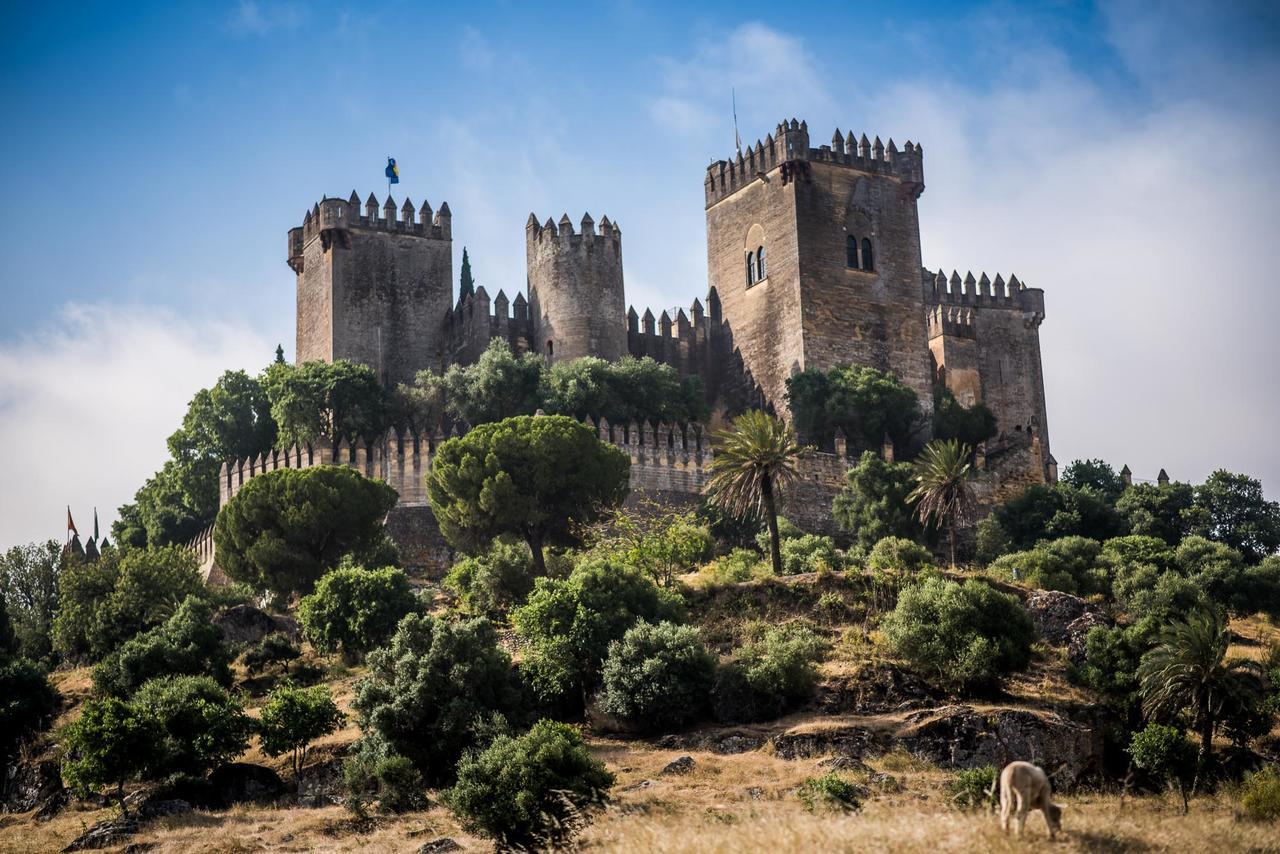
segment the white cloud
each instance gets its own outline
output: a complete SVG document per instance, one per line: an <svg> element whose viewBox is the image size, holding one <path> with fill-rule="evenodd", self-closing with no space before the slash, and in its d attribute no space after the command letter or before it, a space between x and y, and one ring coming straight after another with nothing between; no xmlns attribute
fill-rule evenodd
<svg viewBox="0 0 1280 854"><path fill-rule="evenodd" d="M491 67L495 58L495 52L483 34L473 26L465 26L459 44L459 53L463 65L476 70L483 70Z"/></svg>
<svg viewBox="0 0 1280 854"><path fill-rule="evenodd" d="M93 507L97 505L104 534L115 517L115 511L167 458L166 437L177 427L194 392L213 383L224 370L240 368L256 371L269 361L275 344L252 330L202 318L194 320L161 309L79 304L65 306L51 323L22 340L0 342L0 445L7 450L0 498L0 547L38 539L62 537L65 506L70 504L82 535L90 530Z"/></svg>
<svg viewBox="0 0 1280 854"><path fill-rule="evenodd" d="M304 8L295 3L261 3L254 0L239 0L226 28L233 33L240 35L264 36L275 29L293 29L300 24L304 16Z"/></svg>

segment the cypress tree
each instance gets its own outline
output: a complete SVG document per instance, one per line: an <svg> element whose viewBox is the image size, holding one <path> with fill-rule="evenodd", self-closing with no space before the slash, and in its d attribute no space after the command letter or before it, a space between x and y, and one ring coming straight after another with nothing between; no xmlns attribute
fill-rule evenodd
<svg viewBox="0 0 1280 854"><path fill-rule="evenodd" d="M461 302L474 293L474 285L468 253L464 246L461 269L459 298Z"/></svg>

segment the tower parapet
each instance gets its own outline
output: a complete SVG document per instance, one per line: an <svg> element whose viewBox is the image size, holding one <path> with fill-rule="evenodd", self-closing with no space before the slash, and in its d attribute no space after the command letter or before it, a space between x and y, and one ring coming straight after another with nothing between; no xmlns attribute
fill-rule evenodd
<svg viewBox="0 0 1280 854"><path fill-rule="evenodd" d="M900 151L891 137L886 147L877 135L872 142L864 133L857 139L851 130L844 136L836 129L830 145L810 147L807 123L793 118L779 123L774 131L728 160L718 160L708 166L704 184L707 208L778 167L784 167L783 182L803 173L811 161L844 165L869 173L895 176L917 198L924 188L923 147L908 140Z"/></svg>
<svg viewBox="0 0 1280 854"><path fill-rule="evenodd" d="M621 243L621 229L606 216L600 222L599 230L589 214L583 215L578 233L566 213L557 224L549 218L541 226L532 212L526 225L526 240L530 312L535 350L551 360L570 360L589 355L615 361L627 352L627 341Z"/></svg>

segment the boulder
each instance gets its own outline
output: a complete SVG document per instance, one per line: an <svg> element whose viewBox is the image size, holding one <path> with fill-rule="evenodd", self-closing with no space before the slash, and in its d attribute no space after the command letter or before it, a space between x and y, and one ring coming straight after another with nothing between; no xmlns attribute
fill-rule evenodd
<svg viewBox="0 0 1280 854"><path fill-rule="evenodd" d="M224 642L230 645L256 644L269 634L276 632L281 632L296 640L299 632L296 622L291 618L270 615L258 608L247 604L240 604L229 608L214 616L213 623L222 631Z"/></svg>
<svg viewBox="0 0 1280 854"><path fill-rule="evenodd" d="M1083 651L1083 637L1094 625L1110 625L1110 621L1098 607L1077 596L1059 591L1035 590L1028 595L1025 607L1037 631L1053 646L1069 646L1077 641Z"/></svg>
<svg viewBox="0 0 1280 854"><path fill-rule="evenodd" d="M758 749L763 745L763 739L758 736L736 734L723 737L713 745L713 749L717 754L730 755L743 753Z"/></svg>
<svg viewBox="0 0 1280 854"><path fill-rule="evenodd" d="M663 775L674 774L683 774L687 773L693 769L695 765L694 759L690 756L685 755L680 757L666 765L661 772Z"/></svg>
<svg viewBox="0 0 1280 854"><path fill-rule="evenodd" d="M917 674L889 662L878 662L865 665L856 672L844 678L824 682L815 693L814 705L825 714L848 714L872 715L932 706L943 696Z"/></svg>
<svg viewBox="0 0 1280 854"><path fill-rule="evenodd" d="M1085 662L1087 637L1090 631L1096 627L1110 628L1114 623L1109 617L1099 611L1087 611L1067 625L1067 646L1068 656L1072 663L1079 664Z"/></svg>
<svg viewBox="0 0 1280 854"><path fill-rule="evenodd" d="M95 823L61 851L66 852L106 848L121 844L140 829L137 820L121 818Z"/></svg>
<svg viewBox="0 0 1280 854"><path fill-rule="evenodd" d="M270 801L281 797L287 790L286 785L276 772L263 766L247 763L235 762L220 766L210 774L209 781L214 790L217 802L222 806L230 806L237 803Z"/></svg>
<svg viewBox="0 0 1280 854"><path fill-rule="evenodd" d="M775 736L770 740L776 756L786 760L804 759L826 755L856 759L868 754L882 752L875 735L868 729L860 727L841 727L812 730L789 731Z"/></svg>
<svg viewBox="0 0 1280 854"><path fill-rule="evenodd" d="M462 850L462 846L451 838L447 837L442 837L423 844L417 850L417 854L441 854L441 852L446 852Z"/></svg>
<svg viewBox="0 0 1280 854"><path fill-rule="evenodd" d="M63 793L59 762L50 760L14 763L7 768L3 788L3 797L0 801L0 808L8 812L25 812L58 799Z"/></svg>

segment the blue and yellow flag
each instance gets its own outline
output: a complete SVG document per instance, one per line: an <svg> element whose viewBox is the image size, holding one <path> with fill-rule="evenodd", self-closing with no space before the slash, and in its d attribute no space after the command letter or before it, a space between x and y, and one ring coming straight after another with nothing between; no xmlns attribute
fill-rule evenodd
<svg viewBox="0 0 1280 854"><path fill-rule="evenodd" d="M385 175L389 184L395 184L399 183L399 174L395 159L388 157L385 171Z"/></svg>

